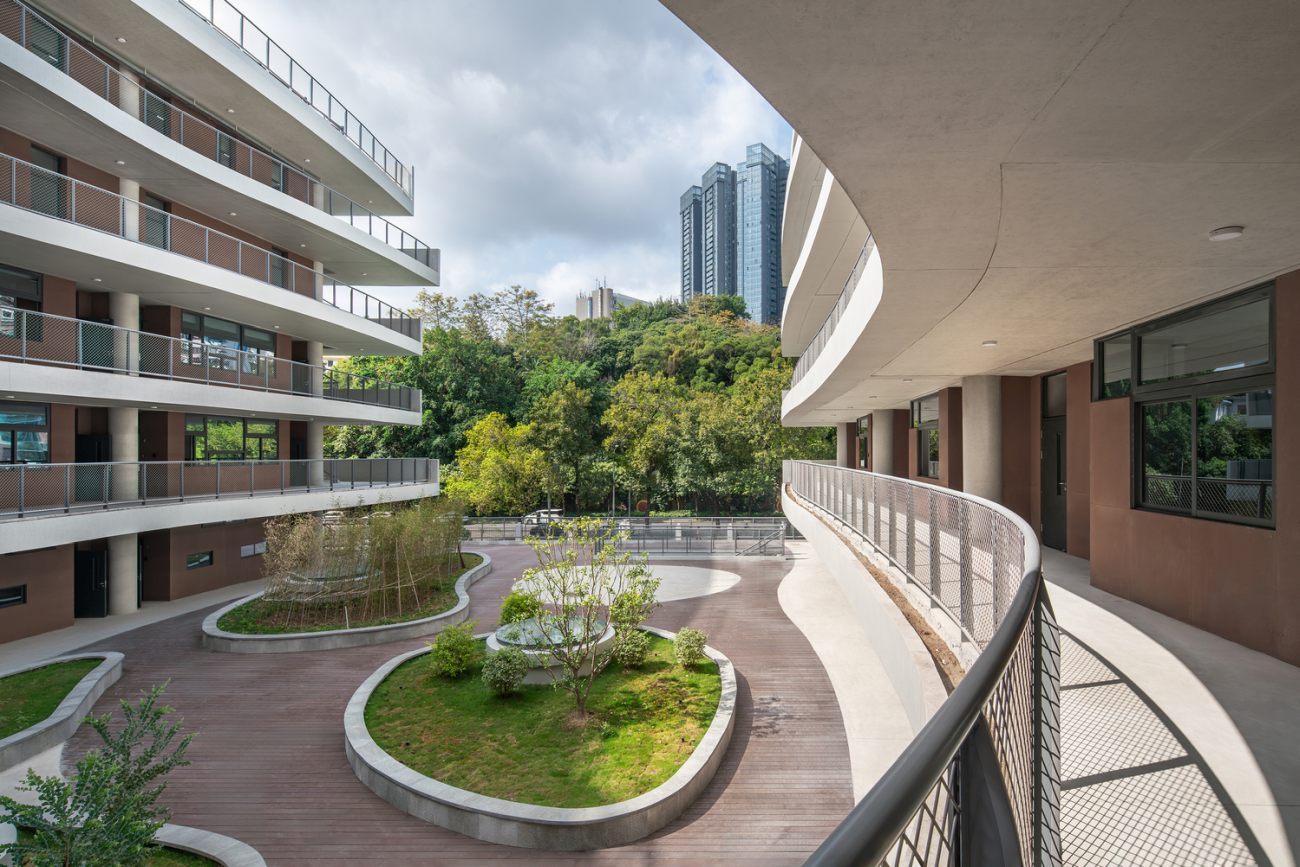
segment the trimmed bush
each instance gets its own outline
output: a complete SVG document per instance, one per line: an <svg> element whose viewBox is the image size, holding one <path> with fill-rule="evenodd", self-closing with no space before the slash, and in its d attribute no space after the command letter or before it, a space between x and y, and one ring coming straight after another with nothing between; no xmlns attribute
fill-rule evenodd
<svg viewBox="0 0 1300 867"><path fill-rule="evenodd" d="M499 625L518 623L537 616L542 610L542 603L540 597L533 593L522 591L514 591L503 598L501 608Z"/></svg>
<svg viewBox="0 0 1300 867"><path fill-rule="evenodd" d="M677 631L674 643L674 654L678 665L684 668L691 668L705 656L703 650L707 640L707 635L703 631L687 627Z"/></svg>
<svg viewBox="0 0 1300 867"><path fill-rule="evenodd" d="M481 652L481 646L472 633L476 622L469 621L458 625L449 626L439 633L430 644L429 663L434 675L449 678L459 678L476 663Z"/></svg>
<svg viewBox="0 0 1300 867"><path fill-rule="evenodd" d="M644 663L650 651L650 642L648 634L638 629L633 629L617 633L612 646L612 653L614 661L624 669L631 669L640 668Z"/></svg>
<svg viewBox="0 0 1300 867"><path fill-rule="evenodd" d="M524 652L517 648L506 647L491 655L485 660L482 670L482 679L484 684L499 696L509 695L517 691L528 671L528 659Z"/></svg>

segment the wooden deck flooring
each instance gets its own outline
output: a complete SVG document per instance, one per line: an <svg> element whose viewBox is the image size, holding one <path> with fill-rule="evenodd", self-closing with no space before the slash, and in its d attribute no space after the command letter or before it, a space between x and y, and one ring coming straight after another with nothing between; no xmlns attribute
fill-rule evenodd
<svg viewBox="0 0 1300 867"><path fill-rule="evenodd" d="M165 798L176 822L233 836L257 848L271 865L454 864L528 863L533 864L799 864L850 809L852 802L847 742L839 710L829 681L810 645L779 609L776 589L788 567L783 560L754 559L683 563L738 571L744 580L722 594L664 604L650 623L665 628L697 626L735 662L739 681L739 709L733 740L715 780L682 817L654 836L627 846L587 853L551 853L485 844L409 817L372 794L355 777L343 756L342 715L345 703L363 679L388 658L419 645L417 641L335 651L250 656L210 653L200 649L198 635L205 610L141 628L89 647L122 651L126 655L122 678L95 706L98 713L116 709L117 701L170 678L167 699L197 734L190 752L191 766L173 773ZM523 546L489 546L495 572L471 588L471 615L484 630L495 622L499 598L534 555ZM69 744L65 764L94 743L95 735L84 727Z"/></svg>

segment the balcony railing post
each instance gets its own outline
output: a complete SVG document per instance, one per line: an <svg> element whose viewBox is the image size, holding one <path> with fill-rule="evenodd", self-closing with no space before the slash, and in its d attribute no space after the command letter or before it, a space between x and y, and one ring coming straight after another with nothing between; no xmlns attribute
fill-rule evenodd
<svg viewBox="0 0 1300 867"><path fill-rule="evenodd" d="M886 482L889 492L889 517L888 540L888 556L892 562L897 563L896 539L897 517L897 497L895 485L891 482Z"/></svg>
<svg viewBox="0 0 1300 867"><path fill-rule="evenodd" d="M64 465L64 511L69 513L71 504L71 475L72 465Z"/></svg>
<svg viewBox="0 0 1300 867"><path fill-rule="evenodd" d="M914 578L916 569L916 538L915 515L915 486L907 485L906 510L906 572L909 578Z"/></svg>
<svg viewBox="0 0 1300 867"><path fill-rule="evenodd" d="M873 531L871 539L874 544L879 547L881 539L881 501L879 493L879 479L876 477L872 477L872 500L873 522Z"/></svg>
<svg viewBox="0 0 1300 867"><path fill-rule="evenodd" d="M254 496L255 486L255 470L256 462L251 460L249 462L249 476L248 480L249 484L249 496L250 498Z"/></svg>
<svg viewBox="0 0 1300 867"><path fill-rule="evenodd" d="M974 591L970 515L970 503L963 497L959 502L959 566L960 582L959 601L959 613L962 629L972 636L974 632Z"/></svg>
<svg viewBox="0 0 1300 867"><path fill-rule="evenodd" d="M215 467L215 485L214 494L215 498L219 499L221 494L221 460L214 461Z"/></svg>
<svg viewBox="0 0 1300 867"><path fill-rule="evenodd" d="M942 586L941 582L942 568L942 550L939 520L939 498L934 491L929 491L928 501L929 539L930 552L929 557L930 590L933 600L942 598Z"/></svg>
<svg viewBox="0 0 1300 867"><path fill-rule="evenodd" d="M102 493L102 502L106 509L111 499L111 470L112 464L107 462L103 464L102 485L101 489Z"/></svg>

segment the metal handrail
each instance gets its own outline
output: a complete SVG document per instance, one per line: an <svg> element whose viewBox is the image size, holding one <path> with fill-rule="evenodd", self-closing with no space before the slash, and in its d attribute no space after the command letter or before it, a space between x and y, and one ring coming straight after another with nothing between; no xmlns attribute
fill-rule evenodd
<svg viewBox="0 0 1300 867"><path fill-rule="evenodd" d="M235 460L0 464L0 521L21 519L25 517L132 508L148 505L309 493L315 491L340 491L439 483L440 461L428 458L377 458L371 459Z"/></svg>
<svg viewBox="0 0 1300 867"><path fill-rule="evenodd" d="M324 278L319 272L277 254L201 224L8 155L0 154L0 202L220 267L273 286L313 298L362 317L412 338L420 338L420 320L351 286Z"/></svg>
<svg viewBox="0 0 1300 867"><path fill-rule="evenodd" d="M199 339L179 338L128 329L113 325L26 310L0 307L0 360L68 367L93 371L190 382L259 391L318 397L330 400L420 412L423 398L419 389L391 384L378 379L260 353L207 344Z"/></svg>
<svg viewBox="0 0 1300 867"><path fill-rule="evenodd" d="M113 106L196 153L293 198L339 218L427 266L436 269L440 264L439 252L359 203L327 186L303 170L228 134L210 123L174 105L127 76L90 51L46 17L20 0L0 0L0 35L7 36ZM41 37L52 34L58 41L53 54L50 45L34 37L33 21L42 24Z"/></svg>
<svg viewBox="0 0 1300 867"><path fill-rule="evenodd" d="M875 246L873 237L868 235L853 269L846 279L844 286L834 305L820 328L800 357L792 375L790 387L793 388L809 371L825 347L854 294L871 253Z"/></svg>
<svg viewBox="0 0 1300 867"><path fill-rule="evenodd" d="M364 153L409 196L414 196L414 168L403 165L339 100L264 32L226 0L181 0L181 5L195 14L236 45L251 59L270 73L328 121Z"/></svg>
<svg viewBox="0 0 1300 867"><path fill-rule="evenodd" d="M909 588L928 596L932 613L957 625L965 650L978 653L960 683L880 780L806 862L821 867L855 864L946 865L1009 863L1055 867L1060 864L1059 637L1041 576L1039 544L1023 519L996 503L929 484L812 462L786 461L783 472L791 493L835 522L842 534L865 541L901 573ZM992 621L978 622L979 610L992 614ZM992 775L971 784L975 774Z"/></svg>

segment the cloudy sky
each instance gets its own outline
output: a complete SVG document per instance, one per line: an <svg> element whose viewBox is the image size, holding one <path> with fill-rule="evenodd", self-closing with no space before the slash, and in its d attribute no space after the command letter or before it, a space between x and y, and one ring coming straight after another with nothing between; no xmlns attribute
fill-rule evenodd
<svg viewBox="0 0 1300 867"><path fill-rule="evenodd" d="M788 157L791 129L739 75L655 0L390 0L380 3L351 0L314 0L306 17L302 0L243 0L240 7L339 97L402 160L416 167L416 218L397 221L441 251L443 290L459 296L518 283L538 290L564 313L572 312L574 296L605 277L610 285L642 297L675 296L679 290L678 196L714 161L739 162L750 142L761 141ZM407 303L415 290L378 291L394 303Z"/></svg>

